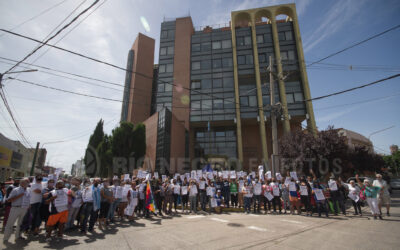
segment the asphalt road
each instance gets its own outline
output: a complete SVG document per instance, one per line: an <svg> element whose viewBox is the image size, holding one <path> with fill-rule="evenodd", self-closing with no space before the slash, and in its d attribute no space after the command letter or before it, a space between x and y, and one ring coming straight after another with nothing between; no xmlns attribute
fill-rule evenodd
<svg viewBox="0 0 400 250"><path fill-rule="evenodd" d="M39 238L34 238L14 244L14 236L11 236L9 246L0 245L0 249L41 249L45 248L68 249L94 249L98 250L103 249L205 249L323 249L400 249L400 191L396 191L392 200L392 217L386 217L382 220L373 220L370 216L369 207L363 207L364 213L368 215L363 217L353 216L335 216L328 219L324 218L300 216L296 215L274 215L233 213L217 215L187 214L181 214L171 217L144 219L138 219L134 223L126 222L119 222L103 232L97 228L93 234L89 233L85 235L75 232L67 233L66 238L59 242L53 241L49 243L45 242L43 232ZM347 211L352 215L352 208ZM1 243L4 235L0 234Z"/></svg>

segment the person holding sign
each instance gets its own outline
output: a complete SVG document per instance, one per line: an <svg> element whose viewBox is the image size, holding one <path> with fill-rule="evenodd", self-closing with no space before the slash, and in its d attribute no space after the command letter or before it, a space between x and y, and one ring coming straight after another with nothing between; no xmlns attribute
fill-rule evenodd
<svg viewBox="0 0 400 250"><path fill-rule="evenodd" d="M244 195L244 209L245 213L249 214L251 209L251 205L253 194L253 188L251 184L252 183L246 183L245 181L243 188L242 187L242 192Z"/></svg>
<svg viewBox="0 0 400 250"><path fill-rule="evenodd" d="M186 178L185 179L182 184L181 189L180 196L181 194L182 208L182 213L184 213L185 209L188 210L188 203L189 199L188 188L188 182Z"/></svg>
<svg viewBox="0 0 400 250"><path fill-rule="evenodd" d="M367 202L371 210L372 216L373 214L375 221L379 215L379 219L383 219L379 212L381 212L379 210L377 196L381 189L381 188L377 186L373 186L367 178L366 179L365 178L363 183L362 183L359 178L356 174L356 179L360 186L363 190L364 195L366 196Z"/></svg>
<svg viewBox="0 0 400 250"><path fill-rule="evenodd" d="M349 191L348 196L351 200L355 211L354 215L358 215L362 216L361 204L361 200L359 196L360 192L361 191L359 187L355 185L355 181L353 180L351 180L349 184L347 184L348 189Z"/></svg>
<svg viewBox="0 0 400 250"><path fill-rule="evenodd" d="M279 181L276 182L275 178L272 178L270 185L271 189L272 189L273 197L274 197L272 201L273 203L273 210L275 214L276 212L276 205L278 205L279 213L280 215L282 212L281 198L279 186Z"/></svg>
<svg viewBox="0 0 400 250"><path fill-rule="evenodd" d="M165 181L163 188L165 191L165 199L163 205L163 209L165 214L171 214L172 210L172 206L174 199L173 194L174 190L174 186L171 182L170 184L168 177ZM168 206L168 211L167 208L167 204Z"/></svg>
<svg viewBox="0 0 400 250"><path fill-rule="evenodd" d="M265 184L262 186L263 190L263 204L265 212L265 214L266 214L271 211L271 202L273 199L273 195L271 194L272 190L269 180L266 180ZM269 197L270 199L267 198Z"/></svg>
<svg viewBox="0 0 400 250"><path fill-rule="evenodd" d="M312 211L310 205L310 201L311 187L304 176L300 179L300 186L299 184L300 191L300 195L301 203L304 205L306 213L306 216L310 216L312 215Z"/></svg>
<svg viewBox="0 0 400 250"><path fill-rule="evenodd" d="M296 180L292 177L289 177L290 179L289 183L288 181L289 193L289 198L291 206L290 207L291 213L293 216L295 208L297 209L299 215L300 214L301 214L300 206L298 196L298 192L299 188L295 181Z"/></svg>
<svg viewBox="0 0 400 250"><path fill-rule="evenodd" d="M323 187L322 187L317 179L314 179L313 184L312 193L314 196L315 201L319 217L321 217L322 210L324 210L327 218L328 216L329 218L329 211L326 204L327 204L327 202L323 192Z"/></svg>
<svg viewBox="0 0 400 250"><path fill-rule="evenodd" d="M231 198L231 202L232 206L236 208L238 205L238 190L237 183L235 179L230 179L230 183L229 185Z"/></svg>
<svg viewBox="0 0 400 250"><path fill-rule="evenodd" d="M340 195L337 181L336 180L334 175L333 174L330 177L330 181L329 179L328 183L330 194L331 200L335 216L336 215L338 215L338 208L340 197Z"/></svg>
<svg viewBox="0 0 400 250"><path fill-rule="evenodd" d="M254 188L253 191L254 195L253 198L254 210L253 208L254 213L260 213L261 202L262 186L261 182L257 179L256 178L253 188ZM256 209L257 207L257 211Z"/></svg>
<svg viewBox="0 0 400 250"><path fill-rule="evenodd" d="M201 176L199 186L200 195L200 200L201 210L205 212L206 211L207 197L206 189L208 185L207 185L205 180L203 176L202 178Z"/></svg>
<svg viewBox="0 0 400 250"><path fill-rule="evenodd" d="M53 229L56 224L58 224L58 238L62 240L63 234L64 225L68 219L68 189L64 187L64 181L58 180L56 186L56 190L51 191L48 197L50 198L46 201L50 206L50 215L46 224L47 230L46 241L51 240L51 234Z"/></svg>
<svg viewBox="0 0 400 250"><path fill-rule="evenodd" d="M110 206L114 199L112 190L109 185L109 181L110 180L106 179L103 182L103 186L100 190L101 200L100 210L98 222L99 226L100 229L103 230L103 226L106 227L106 220L107 216Z"/></svg>
<svg viewBox="0 0 400 250"><path fill-rule="evenodd" d="M214 208L217 214L220 214L222 211L222 203L224 198L223 197L220 190L218 190L216 195L214 197L215 202L213 203L217 203L213 205L217 205Z"/></svg>
<svg viewBox="0 0 400 250"><path fill-rule="evenodd" d="M181 188L180 184L182 183L178 183L176 179L174 179L172 184L173 186L173 190L174 190L173 194L174 206L175 213L177 213L177 210L178 200L182 200L181 196L180 198L181 192ZM182 202L183 204L183 201ZM183 209L183 206L182 207Z"/></svg>
<svg viewBox="0 0 400 250"><path fill-rule="evenodd" d="M190 209L190 213L195 212L193 213L197 213L197 197L198 191L196 183L192 180L191 182L190 180L189 191Z"/></svg>
<svg viewBox="0 0 400 250"><path fill-rule="evenodd" d="M222 185L222 194L224 198L224 203L227 208L229 208L230 194L230 184L228 180L227 175L226 178L224 178Z"/></svg>
<svg viewBox="0 0 400 250"><path fill-rule="evenodd" d="M134 212L135 208L138 204L138 193L135 180L131 183L131 187L129 190L127 195L128 201L128 205L125 210L125 215L127 215L130 222L134 220Z"/></svg>

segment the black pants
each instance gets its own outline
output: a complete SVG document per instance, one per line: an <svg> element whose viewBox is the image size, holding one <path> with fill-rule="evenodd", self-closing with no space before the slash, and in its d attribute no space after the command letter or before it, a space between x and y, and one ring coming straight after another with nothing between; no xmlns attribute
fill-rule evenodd
<svg viewBox="0 0 400 250"><path fill-rule="evenodd" d="M86 232L87 226L88 219L89 221L89 231L92 231L98 215L99 210L94 211L93 208L93 203L91 202L86 202L88 203L84 203L83 206L81 213L83 214L83 221L81 226L81 230ZM90 217L90 221L89 218L89 216Z"/></svg>
<svg viewBox="0 0 400 250"><path fill-rule="evenodd" d="M223 193L224 202L227 208L229 208L230 194L230 192L226 191Z"/></svg>
<svg viewBox="0 0 400 250"><path fill-rule="evenodd" d="M238 193L231 193L231 202L232 206L237 207L238 205Z"/></svg>
<svg viewBox="0 0 400 250"><path fill-rule="evenodd" d="M360 200L357 202L356 203L353 199L352 202L355 212L355 214L362 214L361 208L361 204Z"/></svg>
<svg viewBox="0 0 400 250"><path fill-rule="evenodd" d="M174 208L176 211L177 207L178 199L179 195L177 194L173 194L174 200Z"/></svg>
<svg viewBox="0 0 400 250"><path fill-rule="evenodd" d="M307 212L311 212L310 205L310 200L308 194L307 196L303 195L301 195L301 201L305 208L306 213Z"/></svg>
<svg viewBox="0 0 400 250"><path fill-rule="evenodd" d="M254 195L253 199L254 201L254 205L253 205L254 207L253 211L256 212L256 208L257 208L257 212L260 212L261 202L261 195Z"/></svg>
<svg viewBox="0 0 400 250"><path fill-rule="evenodd" d="M316 201L316 205L319 217L321 217L322 210L324 210L327 218L329 215L328 216L329 211L326 201Z"/></svg>
<svg viewBox="0 0 400 250"><path fill-rule="evenodd" d="M273 209L275 213L276 211L276 205L278 205L279 211L280 213L282 209L281 203L280 196L274 196L273 201L272 199L273 205Z"/></svg>
<svg viewBox="0 0 400 250"><path fill-rule="evenodd" d="M156 205L160 215L161 213L162 215L162 205L164 197L160 196L161 195L156 195L155 198Z"/></svg>
<svg viewBox="0 0 400 250"><path fill-rule="evenodd" d="M102 219L107 217L108 211L110 207L110 203L106 202L101 202L100 209L100 213L99 218Z"/></svg>
<svg viewBox="0 0 400 250"><path fill-rule="evenodd" d="M204 211L206 211L207 198L206 191L204 190L200 190L200 201L201 209Z"/></svg>
<svg viewBox="0 0 400 250"><path fill-rule="evenodd" d="M267 211L271 210L271 203L264 195L263 200L264 210Z"/></svg>

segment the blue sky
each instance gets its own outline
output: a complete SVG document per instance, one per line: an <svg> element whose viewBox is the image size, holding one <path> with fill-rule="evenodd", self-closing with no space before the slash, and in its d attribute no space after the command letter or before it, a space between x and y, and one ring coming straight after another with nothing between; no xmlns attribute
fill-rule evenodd
<svg viewBox="0 0 400 250"><path fill-rule="evenodd" d="M160 25L164 18L171 18L191 15L195 26L230 22L230 11L294 2L273 0L268 1L226 1L128 0L112 1L108 0L57 45L73 50L125 67L127 53L139 31L156 39L156 49L159 41ZM13 81L5 81L6 92L24 131L33 146L36 141L47 142L67 140L63 143L46 145L49 164L69 170L71 165L82 156L91 132L100 118L105 119L105 129L107 133L117 125L120 114L121 104L75 96L29 86ZM395 0L374 1L370 0L328 0L324 1L312 0L295 0L296 4L306 61L311 62L400 23L400 2ZM314 102L315 114L319 130L331 125L356 131L366 136L375 131L395 125L393 129L371 136L378 153L388 153L390 144L400 144L400 117L398 109L400 105L400 79L395 79L374 86ZM342 65L339 70L332 70L330 65L316 65L307 69L312 96L314 97L353 87L395 74L400 71L400 50L398 46L400 39L400 28L325 61L325 63ZM101 65L55 50L50 50L34 63L123 84L125 76L124 72ZM60 1L50 1L5 0L0 2L0 27L9 29ZM58 7L16 29L15 31L41 40L83 0L67 0ZM17 77L74 91L112 98L122 99L122 92L82 84L38 72L22 74ZM36 44L8 35L0 35L0 56L15 59L20 59L32 50ZM0 117L0 131L14 140L18 138L9 118ZM339 107L335 106L373 99L387 96L387 98L361 104L347 105ZM146 19L150 29L145 29L140 20L141 16ZM46 49L42 49L27 61L32 62ZM0 71L4 72L10 66L0 62ZM358 71L360 65L368 66L369 71ZM79 10L89 5L92 1L86 0ZM6 117L4 106L0 105L0 112ZM158 48L154 60L158 62ZM348 69L351 64L354 70Z"/></svg>

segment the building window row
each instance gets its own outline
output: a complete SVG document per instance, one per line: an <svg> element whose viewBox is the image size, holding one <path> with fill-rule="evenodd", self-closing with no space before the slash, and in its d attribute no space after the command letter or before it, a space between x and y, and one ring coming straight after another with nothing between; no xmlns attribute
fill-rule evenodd
<svg viewBox="0 0 400 250"><path fill-rule="evenodd" d="M257 44L270 43L272 43L272 37L270 33L265 33L267 34L260 34L256 36Z"/></svg>
<svg viewBox="0 0 400 250"><path fill-rule="evenodd" d="M172 63L170 64L160 64L159 67L159 73L172 73L173 71L173 65Z"/></svg>
<svg viewBox="0 0 400 250"><path fill-rule="evenodd" d="M165 30L161 31L161 39L171 39L175 37L175 30Z"/></svg>
<svg viewBox="0 0 400 250"><path fill-rule="evenodd" d="M295 56L295 52L292 50L288 50L290 51L283 51L279 52L281 53L281 59L284 60L296 60Z"/></svg>
<svg viewBox="0 0 400 250"><path fill-rule="evenodd" d="M253 65L253 55L238 55L237 57L238 63L237 61L238 65Z"/></svg>
<svg viewBox="0 0 400 250"><path fill-rule="evenodd" d="M173 88L173 85L169 83L160 83L159 82L157 91L158 93L167 92L171 92Z"/></svg>
<svg viewBox="0 0 400 250"><path fill-rule="evenodd" d="M303 94L301 93L287 93L286 95L287 103L291 104L289 103L303 102Z"/></svg>
<svg viewBox="0 0 400 250"><path fill-rule="evenodd" d="M167 47L161 47L160 50L160 55L174 55L174 48L173 46L169 46Z"/></svg>
<svg viewBox="0 0 400 250"><path fill-rule="evenodd" d="M204 60L200 61L192 62L192 70L206 70L211 69L211 66L214 69L223 68L227 68L232 67L232 58L228 57L230 58L222 58L210 60Z"/></svg>
<svg viewBox="0 0 400 250"><path fill-rule="evenodd" d="M233 86L233 78L216 78L212 79L208 79L196 80L191 82L191 89L200 89L223 88L221 87L228 88L232 88Z"/></svg>
<svg viewBox="0 0 400 250"><path fill-rule="evenodd" d="M252 43L252 41L251 36L238 36L236 39L237 45L240 46L251 45Z"/></svg>
<svg viewBox="0 0 400 250"><path fill-rule="evenodd" d="M235 105L234 98L225 98L223 99L218 99L210 100L212 99L204 100L192 101L191 104L191 110L194 111L204 110L202 111L210 110L221 110L225 108L226 109L234 109Z"/></svg>
<svg viewBox="0 0 400 250"><path fill-rule="evenodd" d="M255 96L243 96L241 97L240 98L240 106L243 107L257 107L257 97Z"/></svg>
<svg viewBox="0 0 400 250"><path fill-rule="evenodd" d="M282 32L278 32L278 35L279 41L289 41L293 40L293 35L292 31L286 31Z"/></svg>
<svg viewBox="0 0 400 250"><path fill-rule="evenodd" d="M230 38L226 40L216 41L211 42L195 43L192 44L192 52L204 52L212 50L227 49L231 48L232 47Z"/></svg>

